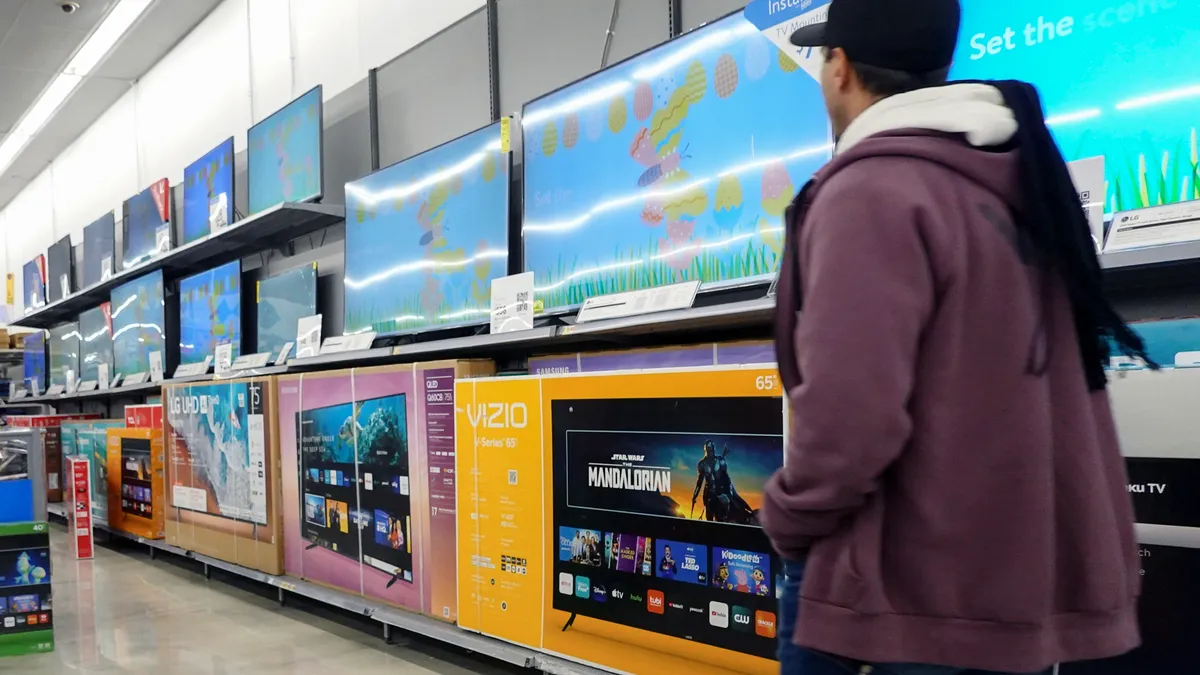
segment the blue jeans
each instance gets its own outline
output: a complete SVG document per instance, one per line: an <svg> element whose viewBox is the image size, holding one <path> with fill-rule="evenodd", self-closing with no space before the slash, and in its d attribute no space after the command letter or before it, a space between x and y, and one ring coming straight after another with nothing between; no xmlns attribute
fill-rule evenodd
<svg viewBox="0 0 1200 675"><path fill-rule="evenodd" d="M909 664L868 664L825 654L797 646L791 642L798 620L800 588L804 572L804 562L785 561L783 576L778 580L779 598L778 638L779 642L778 655L781 675L859 675L864 672L873 675L1001 675L1005 674L933 665ZM1039 675L1050 675L1051 669Z"/></svg>

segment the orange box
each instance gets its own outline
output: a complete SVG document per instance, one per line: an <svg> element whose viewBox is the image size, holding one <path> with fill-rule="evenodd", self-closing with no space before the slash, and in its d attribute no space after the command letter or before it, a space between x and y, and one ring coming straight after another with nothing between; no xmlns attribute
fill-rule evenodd
<svg viewBox="0 0 1200 675"><path fill-rule="evenodd" d="M109 500L108 523L114 529L149 539L162 539L164 535L164 514L166 507L164 496L164 447L161 429L125 429L108 429L107 436L108 489Z"/></svg>

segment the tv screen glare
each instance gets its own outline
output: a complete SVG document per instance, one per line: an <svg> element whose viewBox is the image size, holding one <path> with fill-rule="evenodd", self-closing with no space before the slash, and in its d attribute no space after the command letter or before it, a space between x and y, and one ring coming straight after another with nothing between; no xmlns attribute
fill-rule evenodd
<svg viewBox="0 0 1200 675"><path fill-rule="evenodd" d="M117 287L110 293L113 333L113 363L115 372L125 376L150 371L150 353L156 351L164 352L165 365L165 320L163 282L163 270L156 270Z"/></svg>
<svg viewBox="0 0 1200 675"><path fill-rule="evenodd" d="M180 364L200 363L213 354L218 345L231 342L233 358L240 356L241 326L241 287L240 280L241 272L240 259L181 280L179 285L180 319Z"/></svg>
<svg viewBox="0 0 1200 675"><path fill-rule="evenodd" d="M26 334L23 343L23 380L26 387L34 392L44 391L47 386L46 371L47 361L45 332L40 331Z"/></svg>
<svg viewBox="0 0 1200 675"><path fill-rule="evenodd" d="M1038 86L1049 127L1067 161L1103 156L1106 188L1103 203L1109 213L1200 199L1197 145L1200 114L1200 94L1195 73L1200 66L1200 3L1169 0L1144 0L1128 3L1099 3L1088 0L1062 0L1058 2L964 0L959 44L951 73L951 79L1019 79Z"/></svg>
<svg viewBox="0 0 1200 675"><path fill-rule="evenodd" d="M315 262L260 281L257 285L257 353L269 352L271 362L275 360L286 343L296 341L299 319L317 314L317 265Z"/></svg>
<svg viewBox="0 0 1200 675"><path fill-rule="evenodd" d="M710 286L769 281L776 270L784 240L783 212L801 186L832 156L831 134L821 88L739 13L718 21L525 105L522 120L524 171L524 268L535 273L535 295L549 312L577 307L588 297L694 280Z"/></svg>
<svg viewBox="0 0 1200 675"><path fill-rule="evenodd" d="M55 243L48 249L47 258L48 269L47 274L47 302L55 302L73 293L74 265L74 253L69 234Z"/></svg>
<svg viewBox="0 0 1200 675"><path fill-rule="evenodd" d="M248 130L248 214L254 214L286 202L302 202L316 200L322 196L322 165L323 111L322 86L317 86Z"/></svg>
<svg viewBox="0 0 1200 675"><path fill-rule="evenodd" d="M72 322L49 329L48 338L49 364L50 368L48 380L50 385L61 385L65 387L79 379L80 333L78 322Z"/></svg>
<svg viewBox="0 0 1200 675"><path fill-rule="evenodd" d="M484 323L490 319L490 280L507 275L510 151L502 147L501 123L496 123L346 185L347 216L344 330L349 334L371 330L388 335L437 327Z"/></svg>
<svg viewBox="0 0 1200 675"><path fill-rule="evenodd" d="M168 180L164 178L124 202L124 232L122 265L123 269L129 269L171 249L170 220L170 188Z"/></svg>
<svg viewBox="0 0 1200 675"><path fill-rule="evenodd" d="M84 228L84 243L82 281L83 288L87 288L100 282L114 273L115 247L115 220L113 212L109 212Z"/></svg>
<svg viewBox="0 0 1200 675"><path fill-rule="evenodd" d="M79 315L79 331L81 336L80 357L80 381L99 380L100 364L107 364L110 377L113 370L113 353L111 303L106 302Z"/></svg>
<svg viewBox="0 0 1200 675"><path fill-rule="evenodd" d="M32 260L23 265L23 291L24 309L25 315L46 305L46 261L45 256L39 254Z"/></svg>
<svg viewBox="0 0 1200 675"><path fill-rule="evenodd" d="M230 137L186 168L184 174L184 205L182 215L183 245L198 240L234 222L234 139Z"/></svg>

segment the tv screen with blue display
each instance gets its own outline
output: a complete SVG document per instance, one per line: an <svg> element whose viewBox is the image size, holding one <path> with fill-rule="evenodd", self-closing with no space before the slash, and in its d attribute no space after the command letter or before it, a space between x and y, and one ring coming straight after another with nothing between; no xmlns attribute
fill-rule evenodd
<svg viewBox="0 0 1200 675"><path fill-rule="evenodd" d="M507 275L510 153L502 145L499 122L346 185L347 227L346 231L345 326L346 334L372 330L385 334L489 321L491 279Z"/></svg>
<svg viewBox="0 0 1200 675"><path fill-rule="evenodd" d="M117 287L111 292L113 356L114 371L124 376L150 371L150 353L156 351L165 352L163 270L156 270Z"/></svg>
<svg viewBox="0 0 1200 675"><path fill-rule="evenodd" d="M525 105L522 120L524 171L524 268L535 273L535 294L549 312L573 307L594 296L697 279L709 286L766 281L774 274L784 243L783 212L797 191L830 156L832 149L827 115L820 87L739 13L708 25Z"/></svg>
<svg viewBox="0 0 1200 675"><path fill-rule="evenodd" d="M1067 161L1105 156L1106 191L1105 211L1115 212L1200 198L1200 157L1196 138L1200 122L1200 49L1200 3L1177 0L1139 0L1129 3L1062 0L1058 2L963 0L962 30L951 76L957 79L1023 79L1038 86L1050 127Z"/></svg>
<svg viewBox="0 0 1200 675"><path fill-rule="evenodd" d="M167 179L162 179L124 202L124 230L122 268L129 269L170 249L170 187Z"/></svg>
<svg viewBox="0 0 1200 675"><path fill-rule="evenodd" d="M218 345L231 342L233 359L240 355L241 328L241 286L240 282L241 270L240 261L236 260L219 267L182 279L179 284L180 312L180 364L198 363L213 355Z"/></svg>
<svg viewBox="0 0 1200 675"><path fill-rule="evenodd" d="M113 370L112 322L110 303L106 302L95 308L79 314L79 330L81 338L80 353L80 381L99 380L99 368L101 364L107 364L110 377Z"/></svg>
<svg viewBox="0 0 1200 675"><path fill-rule="evenodd" d="M23 265L23 292L24 310L26 314L46 305L46 261L45 256L39 254L32 260Z"/></svg>
<svg viewBox="0 0 1200 675"><path fill-rule="evenodd" d="M317 265L314 263L259 281L257 288L257 353L269 352L271 361L275 360L286 343L296 341L299 319L317 314Z"/></svg>
<svg viewBox="0 0 1200 675"><path fill-rule="evenodd" d="M251 215L286 202L301 202L319 199L322 195L322 167L323 111L322 87L317 86L248 130L248 208Z"/></svg>
<svg viewBox="0 0 1200 675"><path fill-rule="evenodd" d="M84 228L84 248L83 255L82 288L88 288L114 273L115 249L115 219L113 213L109 212Z"/></svg>
<svg viewBox="0 0 1200 675"><path fill-rule="evenodd" d="M47 361L45 333L41 331L25 334L23 345L23 380L26 387L35 392L44 391L47 386L46 371Z"/></svg>
<svg viewBox="0 0 1200 675"><path fill-rule="evenodd" d="M72 379L78 382L79 368L80 334L78 323L72 322L49 329L48 333L49 371L48 381L50 385L61 385L66 387Z"/></svg>
<svg viewBox="0 0 1200 675"><path fill-rule="evenodd" d="M197 240L232 223L234 210L234 141L232 136L186 168L184 174L184 204L182 216L183 245Z"/></svg>

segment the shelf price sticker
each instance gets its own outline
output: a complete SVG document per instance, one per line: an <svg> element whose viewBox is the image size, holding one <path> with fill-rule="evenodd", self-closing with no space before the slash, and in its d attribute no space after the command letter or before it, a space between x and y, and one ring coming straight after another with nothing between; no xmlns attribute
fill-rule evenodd
<svg viewBox="0 0 1200 675"><path fill-rule="evenodd" d="M534 272L525 273L493 279L491 283L491 312L490 333L495 334L532 329L534 312L533 294L534 288Z"/></svg>

